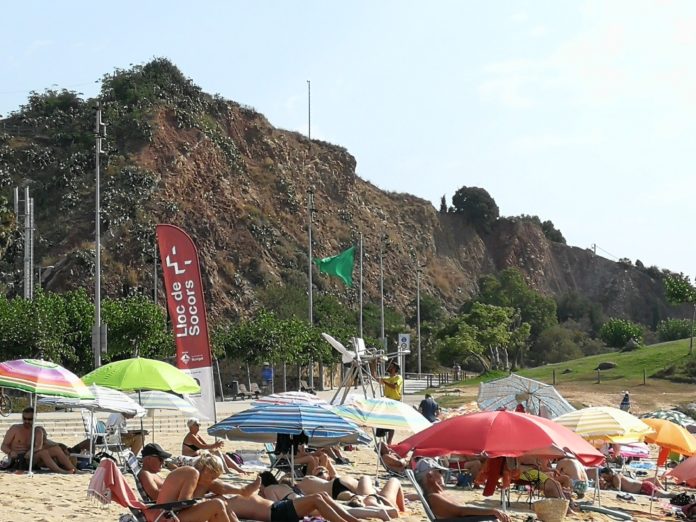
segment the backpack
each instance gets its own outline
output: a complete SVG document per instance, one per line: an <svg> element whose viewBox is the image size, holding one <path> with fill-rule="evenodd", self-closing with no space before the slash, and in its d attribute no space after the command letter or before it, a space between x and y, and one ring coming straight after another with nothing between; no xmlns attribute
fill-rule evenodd
<svg viewBox="0 0 696 522"><path fill-rule="evenodd" d="M239 453L235 452L227 452L226 454L238 465L240 466L244 464L244 462L243 458Z"/></svg>

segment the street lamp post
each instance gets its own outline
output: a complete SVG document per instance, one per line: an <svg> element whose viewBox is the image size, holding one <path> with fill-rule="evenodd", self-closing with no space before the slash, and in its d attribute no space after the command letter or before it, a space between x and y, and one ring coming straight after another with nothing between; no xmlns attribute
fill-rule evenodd
<svg viewBox="0 0 696 522"><path fill-rule="evenodd" d="M384 233L381 238L379 264L380 262L380 296L381 318L381 328L380 332L384 350L387 351L387 340L385 336L385 327L384 304L384 274L383 259L388 240L388 236Z"/></svg>
<svg viewBox="0 0 696 522"><path fill-rule="evenodd" d="M45 270L49 270L55 268L55 265L41 266L40 265L36 268L38 268L38 286L40 289L43 288L42 272Z"/></svg>
<svg viewBox="0 0 696 522"><path fill-rule="evenodd" d="M101 106L97 101L96 112L95 139L95 257L95 322L92 332L92 344L95 368L101 367L101 353L106 351L106 325L103 325L101 319L101 261L100 214L100 155L102 152L102 141L106 135L106 126L101 119Z"/></svg>
<svg viewBox="0 0 696 522"><path fill-rule="evenodd" d="M419 379L422 372L421 347L420 315L420 280L422 269L419 264L417 267L417 311L417 339L418 367L418 371Z"/></svg>

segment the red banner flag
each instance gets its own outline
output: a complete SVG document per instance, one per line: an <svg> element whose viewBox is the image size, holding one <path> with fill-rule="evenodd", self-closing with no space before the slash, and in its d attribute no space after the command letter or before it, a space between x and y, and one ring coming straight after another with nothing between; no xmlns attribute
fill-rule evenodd
<svg viewBox="0 0 696 522"><path fill-rule="evenodd" d="M156 231L167 298L167 305L173 326L177 350L177 367L185 371L198 380L201 386L201 397L191 397L192 401L211 419L215 421L215 404L212 374L212 361L203 291L197 250L191 238L181 229L173 225L158 224Z"/></svg>

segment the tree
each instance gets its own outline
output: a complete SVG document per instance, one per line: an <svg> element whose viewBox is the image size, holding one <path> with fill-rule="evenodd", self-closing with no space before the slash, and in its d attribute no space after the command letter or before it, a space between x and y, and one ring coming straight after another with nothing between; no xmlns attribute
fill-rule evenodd
<svg viewBox="0 0 696 522"><path fill-rule="evenodd" d="M689 349L689 355L693 354L694 323L696 319L696 290L690 281L689 277L682 274L670 274L664 278L665 293L668 300L673 304L682 304L687 303L692 304L693 308L690 336Z"/></svg>
<svg viewBox="0 0 696 522"><path fill-rule="evenodd" d="M556 229L556 228L552 221L547 220L541 223L541 228L546 238L551 241L559 243L566 244L566 241L560 230Z"/></svg>
<svg viewBox="0 0 696 522"><path fill-rule="evenodd" d="M439 213L447 213L448 209L447 206L446 197L444 194L441 198Z"/></svg>
<svg viewBox="0 0 696 522"><path fill-rule="evenodd" d="M538 364L562 362L583 357L583 353L581 349L575 341L575 333L559 325L557 325L543 331L537 340L534 347L534 353L537 357L534 359L534 363Z"/></svg>
<svg viewBox="0 0 696 522"><path fill-rule="evenodd" d="M489 232L499 216L499 209L494 200L486 190L478 187L462 187L456 192L452 198L452 203L454 212L464 216L474 227L483 232Z"/></svg>
<svg viewBox="0 0 696 522"><path fill-rule="evenodd" d="M643 331L641 326L625 319L611 318L602 326L599 332L599 337L609 346L615 348L623 348L632 339L640 343L643 337Z"/></svg>

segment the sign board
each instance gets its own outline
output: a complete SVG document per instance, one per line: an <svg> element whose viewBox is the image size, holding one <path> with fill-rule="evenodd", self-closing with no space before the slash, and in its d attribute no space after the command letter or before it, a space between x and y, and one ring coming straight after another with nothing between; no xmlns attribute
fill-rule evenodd
<svg viewBox="0 0 696 522"><path fill-rule="evenodd" d="M398 333L398 352L407 354L410 353L410 334L402 333Z"/></svg>

